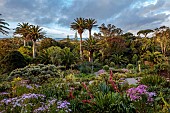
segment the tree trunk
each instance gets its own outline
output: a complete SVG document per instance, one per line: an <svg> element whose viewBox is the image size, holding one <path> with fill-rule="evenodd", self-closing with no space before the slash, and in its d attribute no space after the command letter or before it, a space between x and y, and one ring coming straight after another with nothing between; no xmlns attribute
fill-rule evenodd
<svg viewBox="0 0 170 113"><path fill-rule="evenodd" d="M26 45L26 40L24 38L24 48Z"/></svg>
<svg viewBox="0 0 170 113"><path fill-rule="evenodd" d="M82 33L80 33L80 59L83 60L83 56L82 47Z"/></svg>
<svg viewBox="0 0 170 113"><path fill-rule="evenodd" d="M147 36L147 34L144 34L145 39Z"/></svg>
<svg viewBox="0 0 170 113"><path fill-rule="evenodd" d="M89 39L91 36L91 30L89 28Z"/></svg>
<svg viewBox="0 0 170 113"><path fill-rule="evenodd" d="M93 52L91 50L89 53L89 62L91 62L92 64L93 60Z"/></svg>
<svg viewBox="0 0 170 113"><path fill-rule="evenodd" d="M37 57L36 56L36 51L35 47L36 41L33 41L33 49L32 47L33 51L33 58Z"/></svg>

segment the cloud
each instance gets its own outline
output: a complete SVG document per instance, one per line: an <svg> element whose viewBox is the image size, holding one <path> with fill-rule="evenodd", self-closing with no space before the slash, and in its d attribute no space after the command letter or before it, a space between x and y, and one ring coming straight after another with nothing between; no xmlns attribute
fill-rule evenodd
<svg viewBox="0 0 170 113"><path fill-rule="evenodd" d="M122 28L125 32L132 30L130 31L145 29L153 29L157 27L160 27L163 22L167 21L168 17L170 17L170 15L163 12L165 8L164 9L164 4L165 6L166 2L162 0L160 0L155 3L157 4L151 4L146 6L136 7L129 8L121 12L121 14L115 19L114 20L115 23ZM113 22L112 20L111 22Z"/></svg>
<svg viewBox="0 0 170 113"><path fill-rule="evenodd" d="M60 18L58 22L59 24L64 25L70 25L70 23L74 21L74 19L78 17L91 18L95 18L100 23L101 23L106 20L112 17L117 15L120 12L130 6L133 1L134 0L128 0L128 3L127 0L119 0L119 2L116 1L118 0L97 0L97 3L96 0L74 0L72 5L71 6L66 8L67 9L62 10L62 14L64 14L66 18Z"/></svg>
<svg viewBox="0 0 170 113"><path fill-rule="evenodd" d="M0 16L10 23L15 23L28 22L32 24L36 24L41 26L44 28L48 28L48 35L50 36L63 37L67 34L73 35L75 33L69 29L70 25L76 17L92 18L96 19L98 23L96 24L100 25L103 23L107 24L110 23L118 27L122 28L125 32L130 31L136 31L140 29L143 29L159 27L164 24L170 23L170 17L169 13L170 7L170 0L118 0L120 1L114 0L0 0L0 13L4 15ZM14 25L12 24L10 27L13 28L18 24ZM54 29L55 33L51 31ZM86 36L86 32L84 36Z"/></svg>
<svg viewBox="0 0 170 113"><path fill-rule="evenodd" d="M60 11L65 4L63 3L66 3L61 1L63 0L6 0L6 2L4 2L2 7L0 8L1 12L7 20L12 21L30 22L37 24L48 24L56 21L55 18L58 18L59 15L58 15Z"/></svg>

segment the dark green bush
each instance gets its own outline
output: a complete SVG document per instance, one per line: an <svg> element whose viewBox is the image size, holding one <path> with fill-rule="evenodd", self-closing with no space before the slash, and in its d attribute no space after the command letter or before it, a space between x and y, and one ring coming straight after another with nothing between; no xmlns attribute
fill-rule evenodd
<svg viewBox="0 0 170 113"><path fill-rule="evenodd" d="M0 92L3 92L10 89L11 87L11 83L9 82L2 82L0 85Z"/></svg>
<svg viewBox="0 0 170 113"><path fill-rule="evenodd" d="M11 52L4 57L5 58L0 61L1 72L4 73L9 73L13 70L18 68L22 68L26 66L26 62L24 57L20 52L16 51L13 51Z"/></svg>
<svg viewBox="0 0 170 113"><path fill-rule="evenodd" d="M79 71L82 73L87 73L85 74L90 73L91 73L92 69L91 71L92 67L91 64L88 62L84 62L82 63L77 67L79 67Z"/></svg>

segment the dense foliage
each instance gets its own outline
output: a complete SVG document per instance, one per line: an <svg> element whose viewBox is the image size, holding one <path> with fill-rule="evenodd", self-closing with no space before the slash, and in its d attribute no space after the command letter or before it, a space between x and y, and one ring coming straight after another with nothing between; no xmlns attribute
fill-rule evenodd
<svg viewBox="0 0 170 113"><path fill-rule="evenodd" d="M19 77L26 80L29 80L29 83L37 83L42 84L40 83L47 82L48 80L48 78L55 78L61 76L59 75L60 71L55 65L46 65L41 64L37 65L29 65L23 68L13 70L9 75L9 80L13 80L11 79Z"/></svg>
<svg viewBox="0 0 170 113"><path fill-rule="evenodd" d="M11 52L4 57L5 58L0 61L1 73L8 73L17 68L21 68L26 66L26 62L24 57L20 52L16 51L13 51Z"/></svg>

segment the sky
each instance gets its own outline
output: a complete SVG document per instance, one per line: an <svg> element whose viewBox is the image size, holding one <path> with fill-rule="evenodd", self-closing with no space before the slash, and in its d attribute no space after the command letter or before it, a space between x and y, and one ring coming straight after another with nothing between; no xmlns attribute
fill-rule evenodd
<svg viewBox="0 0 170 113"><path fill-rule="evenodd" d="M80 17L87 18L92 18L97 20L97 24L99 27L102 23L115 25L117 27L123 29L124 33L131 32L136 36L137 31L145 29L154 29L161 26L165 25L170 27L170 0L0 0L0 14L2 14L0 17L1 18L5 19L6 22L9 23L10 32L8 36L3 36L5 35L0 34L0 38L9 37L13 37L13 29L17 27L18 23L27 22L34 25L38 25L42 27L45 32L47 37L56 38L66 38L68 34L70 38L74 37L76 31L70 30L70 24L75 21L73 20ZM94 28L92 33L99 32L98 28ZM82 37L87 37L88 33L86 30Z"/></svg>

